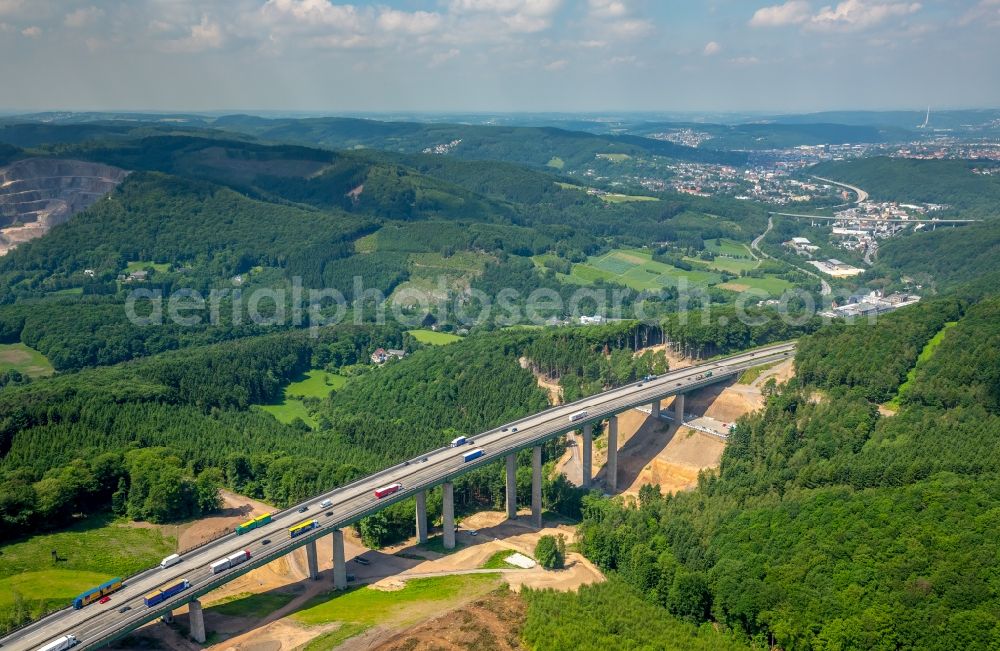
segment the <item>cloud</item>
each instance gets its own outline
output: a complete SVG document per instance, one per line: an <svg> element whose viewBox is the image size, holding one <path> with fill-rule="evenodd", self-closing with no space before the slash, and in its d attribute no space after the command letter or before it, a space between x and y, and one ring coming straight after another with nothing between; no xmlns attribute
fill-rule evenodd
<svg viewBox="0 0 1000 651"><path fill-rule="evenodd" d="M906 16L920 11L922 5L917 2L904 2L894 3L872 2L865 0L845 0L834 7L825 5L809 22L809 28L824 30L860 30L868 28L880 23L890 18Z"/></svg>
<svg viewBox="0 0 1000 651"><path fill-rule="evenodd" d="M21 31L22 35L29 38L38 38L42 33L41 27L35 26L29 26Z"/></svg>
<svg viewBox="0 0 1000 651"><path fill-rule="evenodd" d="M718 54L722 48L720 44L714 41L709 41L705 46L702 53L706 56L712 56Z"/></svg>
<svg viewBox="0 0 1000 651"><path fill-rule="evenodd" d="M607 60L607 64L612 65L624 65L641 66L641 63L635 55L626 55L624 56L615 56Z"/></svg>
<svg viewBox="0 0 1000 651"><path fill-rule="evenodd" d="M0 16L8 16L13 15L18 12L21 8L25 4L23 0L0 0Z"/></svg>
<svg viewBox="0 0 1000 651"><path fill-rule="evenodd" d="M566 68L569 62L565 59L560 59L551 62L544 66L546 70L551 71L557 71Z"/></svg>
<svg viewBox="0 0 1000 651"><path fill-rule="evenodd" d="M64 19L64 23L67 27L76 28L81 28L93 24L104 14L103 10L94 6L91 6L78 9L66 15Z"/></svg>
<svg viewBox="0 0 1000 651"><path fill-rule="evenodd" d="M434 54L431 58L430 65L434 67L441 65L447 61L460 55L460 50L456 48L452 48L446 52L439 52Z"/></svg>
<svg viewBox="0 0 1000 651"><path fill-rule="evenodd" d="M740 57L736 57L729 59L729 62L734 65L741 66L748 66L760 64L760 60L754 56L742 56Z"/></svg>
<svg viewBox="0 0 1000 651"><path fill-rule="evenodd" d="M449 6L450 12L457 15L474 13L491 14L510 31L520 33L533 33L548 29L552 24L554 15L562 7L562 0L453 0Z"/></svg>
<svg viewBox="0 0 1000 651"><path fill-rule="evenodd" d="M187 36L166 41L162 47L163 51L174 53L196 53L208 50L221 48L225 40L222 30L218 24L212 21L206 16L202 16L201 21L197 24L191 26Z"/></svg>
<svg viewBox="0 0 1000 651"><path fill-rule="evenodd" d="M785 4L762 7L754 13L749 23L753 27L776 27L792 25L802 25L811 30L843 31L862 30L878 24L890 18L901 17L918 12L923 6L918 2L884 2L876 0L844 0L835 5L824 6L814 15L810 3L805 0L788 0ZM983 0L991 3L997 0Z"/></svg>
<svg viewBox="0 0 1000 651"><path fill-rule="evenodd" d="M590 15L600 18L619 18L627 15L629 11L625 3L618 0L589 0Z"/></svg>
<svg viewBox="0 0 1000 651"><path fill-rule="evenodd" d="M588 0L588 6L586 20L592 31L598 34L603 38L610 36L618 40L624 40L640 38L652 32L654 28L652 22L643 18L635 17L633 11L624 0Z"/></svg>
<svg viewBox="0 0 1000 651"><path fill-rule="evenodd" d="M981 0L977 4L966 11L959 19L959 25L966 26L976 23L983 24L993 28L1000 27L1000 0Z"/></svg>
<svg viewBox="0 0 1000 651"><path fill-rule="evenodd" d="M789 0L783 4L765 7L758 9L751 18L749 24L754 27L776 27L803 23L810 18L811 10L809 3L804 0Z"/></svg>
<svg viewBox="0 0 1000 651"><path fill-rule="evenodd" d="M406 12L393 9L385 9L378 16L376 23L379 28L391 32L400 32L410 34L425 34L433 31L440 26L442 19L441 15L437 13L424 11Z"/></svg>

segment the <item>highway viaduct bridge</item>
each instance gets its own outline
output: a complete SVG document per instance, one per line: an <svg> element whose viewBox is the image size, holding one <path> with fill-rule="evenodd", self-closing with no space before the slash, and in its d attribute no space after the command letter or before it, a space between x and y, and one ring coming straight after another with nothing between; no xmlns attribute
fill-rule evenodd
<svg viewBox="0 0 1000 651"><path fill-rule="evenodd" d="M67 634L77 637L79 649L99 648L158 618L170 618L174 609L188 603L192 638L205 642L204 618L199 597L256 568L305 546L311 578L319 578L317 540L325 536L332 536L334 585L339 590L347 587L343 529L393 503L413 496L416 500L416 531L419 542L427 542L426 491L439 485L443 486L443 541L446 548L455 547L453 479L471 470L502 459L506 462L506 500L508 517L516 518L516 460L518 451L532 449L531 525L541 528L542 494L541 445L548 440L582 429L583 486L592 486L592 433L594 424L608 420L607 490L614 492L617 482L617 414L632 408L652 404L652 416L659 417L661 399L674 395L675 422L683 421L685 393L733 377L748 368L789 359L795 350L794 342L769 346L667 373L649 381L633 383L540 412L471 437L468 445L440 448L328 492L273 515L272 522L242 535L228 534L182 554L178 563L166 568L155 567L126 579L124 587L106 604L95 603L78 610L67 608L53 613L0 639L4 650L36 650ZM147 608L142 597L155 589L186 579L191 587L155 606ZM249 561L215 574L209 564L245 549L250 552ZM317 527L292 539L287 529L301 522L316 520ZM380 499L373 494L377 488L394 483L402 484L399 491ZM482 448L483 455L466 463L464 454ZM320 508L319 502L330 499L332 506Z"/></svg>

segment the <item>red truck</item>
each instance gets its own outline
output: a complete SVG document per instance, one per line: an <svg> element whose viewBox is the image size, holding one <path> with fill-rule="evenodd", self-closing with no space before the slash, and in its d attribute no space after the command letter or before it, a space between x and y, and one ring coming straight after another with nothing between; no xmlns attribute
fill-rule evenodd
<svg viewBox="0 0 1000 651"><path fill-rule="evenodd" d="M394 483L389 485L379 488L374 491L375 496L380 499L397 492L403 487L400 483Z"/></svg>

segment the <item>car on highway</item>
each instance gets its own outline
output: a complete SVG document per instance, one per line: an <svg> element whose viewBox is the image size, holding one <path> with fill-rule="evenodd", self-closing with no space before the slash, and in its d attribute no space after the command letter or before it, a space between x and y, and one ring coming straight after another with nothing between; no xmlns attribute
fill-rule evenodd
<svg viewBox="0 0 1000 651"><path fill-rule="evenodd" d="M123 613L127 612L131 610L131 606L126 605L118 609L118 613Z"/></svg>
<svg viewBox="0 0 1000 651"><path fill-rule="evenodd" d="M479 533L478 530L469 530L468 532L470 536L478 536Z"/></svg>
<svg viewBox="0 0 1000 651"><path fill-rule="evenodd" d="M507 432L509 428L505 427L501 429L501 432Z"/></svg>
<svg viewBox="0 0 1000 651"><path fill-rule="evenodd" d="M271 543L271 540L269 539L263 539L262 541L262 545L267 545Z"/></svg>
<svg viewBox="0 0 1000 651"><path fill-rule="evenodd" d="M365 566L371 565L371 561L363 557L358 556L354 558L354 561L359 564Z"/></svg>
<svg viewBox="0 0 1000 651"><path fill-rule="evenodd" d="M643 387L643 383L641 382L636 385L637 387L638 388L639 388Z"/></svg>
<svg viewBox="0 0 1000 651"><path fill-rule="evenodd" d="M307 506L303 506L298 509L298 513L303 513L307 511L309 507Z"/></svg>
<svg viewBox="0 0 1000 651"><path fill-rule="evenodd" d="M110 595L106 595L99 600L98 604L103 604L107 603L111 600L111 596Z"/></svg>
<svg viewBox="0 0 1000 651"><path fill-rule="evenodd" d="M331 517L335 514L331 511L327 512L325 514L326 517Z"/></svg>
<svg viewBox="0 0 1000 651"><path fill-rule="evenodd" d="M516 427L512 427L511 429L511 433L514 433L518 431L518 428Z"/></svg>
<svg viewBox="0 0 1000 651"><path fill-rule="evenodd" d="M423 457L421 461L423 463L428 461L428 457Z"/></svg>

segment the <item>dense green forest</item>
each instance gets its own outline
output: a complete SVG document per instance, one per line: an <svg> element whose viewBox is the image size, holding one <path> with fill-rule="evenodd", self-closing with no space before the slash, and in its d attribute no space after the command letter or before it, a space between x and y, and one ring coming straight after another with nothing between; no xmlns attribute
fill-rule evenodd
<svg viewBox="0 0 1000 651"><path fill-rule="evenodd" d="M996 269L996 260L1000 259L1000 222L992 220L984 223L901 235L888 240L880 246L876 267L867 275L876 276L884 274L896 279L905 276L943 291L971 282L986 273Z"/></svg>
<svg viewBox="0 0 1000 651"><path fill-rule="evenodd" d="M875 355L873 340L891 348L877 357L887 368L879 382L829 383L822 394L801 375L768 401L765 411L740 420L725 451L719 476L705 476L696 492L663 498L655 489L643 489L638 505L629 508L608 500L585 498L582 549L587 556L623 578L647 600L691 621L714 621L759 644L772 643L786 649L989 649L1000 643L1000 621L995 610L1000 588L992 569L999 560L993 533L1000 510L998 381L996 355L1000 302L994 297L968 307L918 374L899 414L881 417L867 395L896 389L902 380L889 358L897 354L911 360L910 347L920 348L936 331L924 322L956 319L956 304L946 301L900 311L873 326L824 329L802 341L797 365L816 368L819 382L877 372L865 355ZM677 583L687 586L678 600Z"/></svg>
<svg viewBox="0 0 1000 651"><path fill-rule="evenodd" d="M214 468L213 478L235 490L283 505L442 445L458 434L471 434L548 406L531 372L517 362L521 356L545 353L544 363L590 383L590 391L634 378L651 368L652 360L630 355L635 346L649 340L641 325L621 325L572 329L556 337L545 331L514 329L470 338L448 346L420 348L404 359L376 368L368 365L368 355L379 346L402 347L404 336L401 327L344 326L322 330L319 337L293 331L171 351L128 363L92 369L6 387L0 393L0 535L9 536L31 528L57 526L80 510L59 507L39 493L40 487L63 494L57 504L85 505L84 512L108 506L120 474L130 491L129 476L121 473L110 480L76 481L88 472L86 460L110 453L159 447L179 464L176 480L197 478ZM362 371L326 400L308 399L320 427L314 431L302 424L284 425L249 406L274 401L286 383L312 367L335 370L346 366ZM463 501L502 502L502 475L489 468L459 487ZM578 512L578 503L559 483L547 488L551 504L566 500L566 510ZM603 360L606 350L626 351L612 367ZM403 532L391 528L382 543ZM412 524L409 514L398 521L408 529ZM132 516L153 512L131 509Z"/></svg>
<svg viewBox="0 0 1000 651"><path fill-rule="evenodd" d="M822 163L811 168L809 173L856 185L869 192L873 200L945 204L962 212L962 216L989 218L997 216L995 209L1000 200L1000 176L973 174L973 168L991 164L960 160L928 160L877 157L838 162Z"/></svg>

